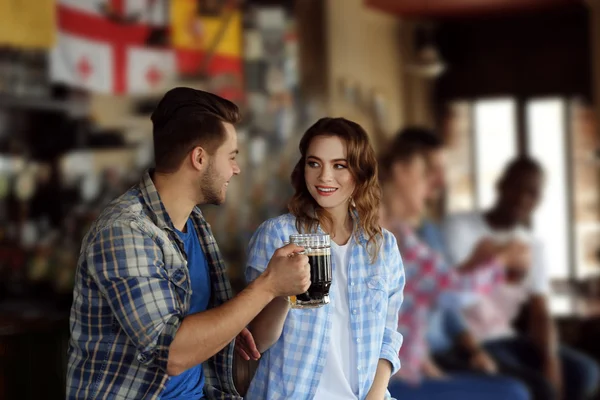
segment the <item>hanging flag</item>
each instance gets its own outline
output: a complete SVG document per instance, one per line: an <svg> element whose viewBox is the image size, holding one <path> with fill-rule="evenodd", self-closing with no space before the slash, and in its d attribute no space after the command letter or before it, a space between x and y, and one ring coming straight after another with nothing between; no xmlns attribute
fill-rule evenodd
<svg viewBox="0 0 600 400"><path fill-rule="evenodd" d="M169 16L168 12L169 4L169 0L126 0L123 5L126 15L136 19L138 23L154 26L167 26L169 22L168 20Z"/></svg>
<svg viewBox="0 0 600 400"><path fill-rule="evenodd" d="M67 83L77 87L85 88L95 92L106 93L112 93L114 78L113 74L114 54L112 46L105 41L98 41L60 32L57 46L50 56L51 75L54 81Z"/></svg>
<svg viewBox="0 0 600 400"><path fill-rule="evenodd" d="M148 42L155 39L157 34L163 34L167 18L165 11L168 4L167 0L58 0L58 24L60 32L58 43L52 51L50 67L52 80L96 92L118 94L141 94L159 90L172 79L176 72L173 50L166 47L149 46Z"/></svg>
<svg viewBox="0 0 600 400"><path fill-rule="evenodd" d="M56 34L56 20L55 11L56 5L55 0L24 0L14 1L0 0L0 46L4 45L23 48L38 49L43 49L50 48L55 44Z"/></svg>
<svg viewBox="0 0 600 400"><path fill-rule="evenodd" d="M64 6L76 11L93 15L100 16L115 20L120 20L125 23L133 24L159 26L164 26L168 25L168 14L169 0L58 0L59 5Z"/></svg>
<svg viewBox="0 0 600 400"><path fill-rule="evenodd" d="M151 92L159 88L161 83L165 78L164 73L176 71L176 64L174 52L170 50L160 50L150 49L143 47L134 47L132 46L128 48L127 59L127 92L133 94L141 94Z"/></svg>
<svg viewBox="0 0 600 400"><path fill-rule="evenodd" d="M170 4L171 40L176 56L178 72L184 75L196 75L203 73L213 78L211 82L218 87L210 89L223 96L232 99L237 99L243 97L242 26L242 12L237 5L237 1L228 0L212 2L199 2L195 0L171 0ZM206 8L211 4L216 6L211 9Z"/></svg>

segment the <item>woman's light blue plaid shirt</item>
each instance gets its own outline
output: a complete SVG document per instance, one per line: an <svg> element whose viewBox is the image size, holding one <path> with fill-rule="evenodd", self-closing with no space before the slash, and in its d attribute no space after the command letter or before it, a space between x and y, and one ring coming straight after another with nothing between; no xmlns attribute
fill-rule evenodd
<svg viewBox="0 0 600 400"><path fill-rule="evenodd" d="M398 314L402 301L402 293L405 281L403 267L396 240L392 234L384 230L383 241L376 262L372 265L366 249L366 237L361 232L358 236L359 246L353 246L348 269L348 287L351 333L351 340L356 343L356 355L359 386L358 399L364 399L371 388L379 359L386 359L393 365L393 374L401 367L398 355L403 338L397 331ZM286 319L281 337L270 349L263 354L257 371L246 396L248 400L312 399L315 393L323 371L330 340L337 340L330 336L334 297L331 304L318 309L291 309ZM295 225L296 219L289 213L263 223L254 234L249 245L246 279L251 282L264 271L275 250L283 245L290 235L298 232ZM333 281L332 285L341 284ZM334 263L333 268L339 268Z"/></svg>

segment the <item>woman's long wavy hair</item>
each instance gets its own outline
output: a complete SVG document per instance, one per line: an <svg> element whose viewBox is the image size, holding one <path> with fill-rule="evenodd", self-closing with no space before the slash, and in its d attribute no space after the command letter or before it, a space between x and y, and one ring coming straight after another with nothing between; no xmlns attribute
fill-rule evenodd
<svg viewBox="0 0 600 400"><path fill-rule="evenodd" d="M367 249L372 263L375 262L382 240L382 230L378 222L378 214L381 198L381 192L378 180L377 160L367 134L363 128L356 123L343 118L322 118L309 128L303 136L299 146L301 157L290 176L295 192L288 205L289 212L296 217L296 226L299 232L316 232L319 225L327 232L331 231L333 223L331 215L319 205L307 189L305 177L306 154L312 140L317 136L336 137L340 138L347 145L347 154L348 168L355 181L355 189L349 204L349 209L355 222L354 234L358 238L362 230L367 240Z"/></svg>

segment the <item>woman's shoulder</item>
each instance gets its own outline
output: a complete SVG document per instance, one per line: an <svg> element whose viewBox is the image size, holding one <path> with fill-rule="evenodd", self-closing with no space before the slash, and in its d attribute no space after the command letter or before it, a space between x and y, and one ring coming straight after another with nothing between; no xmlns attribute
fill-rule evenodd
<svg viewBox="0 0 600 400"><path fill-rule="evenodd" d="M275 226L289 226L287 225L295 226L296 221L296 217L290 213L286 213L275 217L273 217L265 221L264 221L262 225Z"/></svg>
<svg viewBox="0 0 600 400"><path fill-rule="evenodd" d="M290 235L296 232L295 223L295 218L289 214L283 214L269 219L260 224L253 234L248 244L247 250L248 250L250 259L265 257L270 258L274 250L282 246L288 240Z"/></svg>
<svg viewBox="0 0 600 400"><path fill-rule="evenodd" d="M381 235L378 239L375 245L377 246L379 256L376 258L380 261L386 263L394 255L398 253L398 247L395 235L390 231L382 227Z"/></svg>
<svg viewBox="0 0 600 400"><path fill-rule="evenodd" d="M397 239L396 238L394 234L389 230L385 228L382 228L382 242L384 246L389 246L395 243Z"/></svg>
<svg viewBox="0 0 600 400"><path fill-rule="evenodd" d="M277 233L287 235L295 233L296 229L296 217L289 213L286 213L269 219L263 222L258 228L254 234L270 234Z"/></svg>
<svg viewBox="0 0 600 400"><path fill-rule="evenodd" d="M397 274L403 269L402 263L402 257L397 242L396 236L389 230L382 227L382 235L378 244L378 255L371 267L372 272L387 277L386 279L390 279Z"/></svg>

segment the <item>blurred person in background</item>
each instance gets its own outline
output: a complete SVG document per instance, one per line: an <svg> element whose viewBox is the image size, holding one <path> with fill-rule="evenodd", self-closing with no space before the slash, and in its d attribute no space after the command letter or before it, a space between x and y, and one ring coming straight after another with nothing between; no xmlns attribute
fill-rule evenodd
<svg viewBox="0 0 600 400"><path fill-rule="evenodd" d="M515 377L526 383L536 400L561 399L575 400L589 398L598 387L598 365L590 358L572 349L558 344L556 329L551 317L548 305L550 287L545 264L543 244L532 236L528 228L534 211L541 197L544 178L541 166L533 159L522 157L514 160L508 164L497 184L497 201L489 211L466 213L450 216L444 224L445 241L451 261L455 263L463 262L480 240L491 240L497 249L508 249L516 256L506 266L507 281L497 286L489 295L481 297L463 312L466 322L477 339L492 356L501 372ZM527 306L529 317L529 337L517 334L512 326L523 306Z"/></svg>
<svg viewBox="0 0 600 400"><path fill-rule="evenodd" d="M428 183L426 198L426 206L423 214L419 217L416 232L422 240L426 242L428 246L443 256L447 256L443 235L439 225L435 217L436 211L439 207L446 188L446 178L445 174L446 164L446 158L444 144L440 136L432 130L422 127L414 126L403 129L398 132L397 136L402 138L402 142L409 146L419 149L424 155L426 162L426 179Z"/></svg>
<svg viewBox="0 0 600 400"><path fill-rule="evenodd" d="M450 267L448 256L441 227L435 219L435 209L439 209L446 187L446 179L445 175L446 161L444 143L437 133L425 127L414 126L400 130L396 136L396 146L403 146L398 155L404 153L413 154L420 154L426 161L425 179L427 183L424 205L419 213L415 213L411 218L414 223L414 232L431 250L435 251L445 264ZM468 330L468 326L459 309L451 307L434 307L428 317L428 327L426 335L431 358L442 368L450 370L470 370L488 373L496 370L496 364L490 357L476 342ZM501 255L499 251L483 240L470 257L471 263L486 262Z"/></svg>
<svg viewBox="0 0 600 400"><path fill-rule="evenodd" d="M400 130L396 136L406 146L422 153L426 161L426 179L428 183L425 207L422 214L416 218L415 232L428 247L433 250L448 264L447 254L441 229L434 217L435 211L439 208L446 186L445 168L445 154L444 143L437 133L427 128L418 126L412 126ZM456 343L466 343L462 348L476 348L469 341L466 323L457 309L437 307L430 313L427 334L428 345L433 358L442 366L448 367L455 362L453 349ZM486 354L473 351L466 357L475 370L488 371L496 367L493 363L489 361ZM477 358L475 354L485 354ZM481 361L476 358L486 359L485 361Z"/></svg>
<svg viewBox="0 0 600 400"><path fill-rule="evenodd" d="M251 400L276 399L293 399L338 400L357 399L380 400L388 397L387 388L390 376L400 368L398 356L402 338L397 331L397 316L402 300L404 272L395 238L379 226L377 213L380 200L376 158L367 134L357 123L341 118L324 118L315 123L303 136L300 142L301 157L292 173L291 179L295 192L289 204L290 213L266 221L256 231L250 243L246 274L247 281L251 282L263 275L271 254L292 234L324 232L331 236L332 271L331 304L315 309L291 309L283 296L273 300L250 325L258 348L263 353L259 367L248 391L247 398Z"/></svg>
<svg viewBox="0 0 600 400"><path fill-rule="evenodd" d="M406 276L404 302L398 317L398 330L404 335L404 341L400 354L402 369L392 380L389 387L391 394L399 399L479 399L484 396L488 399L529 399L528 390L516 380L495 375L496 367L492 360L474 341L468 331L460 331L461 346L475 368L483 371L488 375L466 374L447 374L436 363L431 356L426 337L429 317L440 307L446 308L448 313L459 313L449 304L443 304L443 292L464 286L474 291L488 292L494 284L503 281L502 265L494 259L488 258L487 249L482 246L471 259L459 266L455 271L445 264L443 256L417 236L416 231L426 206L430 183L427 177L427 151L421 144L399 134L380 160L380 175L384 194L381 215L382 225L394 233L404 261Z"/></svg>
<svg viewBox="0 0 600 400"><path fill-rule="evenodd" d="M197 205L224 203L230 179L241 172L235 159L238 152L235 125L239 119L238 108L232 103L213 94L187 88L175 88L165 94L152 115L155 156L155 169L146 172L139 183L109 205L96 220L83 241L76 276L72 309L67 384L67 399L109 398L146 399L198 399L202 398L241 399L233 384L232 370L235 335L252 344L251 337L245 327L273 298L304 292L310 282L307 256L287 257L303 248L291 245L275 251L264 273L237 296L233 297L223 261L210 228ZM255 359L259 356L257 349L248 349Z"/></svg>

